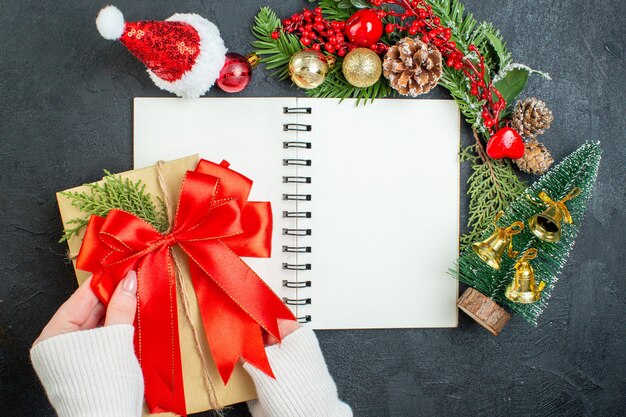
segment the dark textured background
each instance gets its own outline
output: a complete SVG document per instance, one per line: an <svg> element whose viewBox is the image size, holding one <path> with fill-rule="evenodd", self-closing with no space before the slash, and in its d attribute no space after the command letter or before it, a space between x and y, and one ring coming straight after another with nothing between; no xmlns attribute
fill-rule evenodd
<svg viewBox="0 0 626 417"><path fill-rule="evenodd" d="M525 93L545 99L556 115L555 124L544 137L558 162L587 139L603 141L604 157L595 191L577 243L537 329L514 317L501 336L495 338L462 314L459 329L439 330L319 331L318 336L340 393L358 417L451 416L626 416L626 369L624 241L624 161L626 70L625 1L559 0L466 0L467 7L481 20L490 20L501 29L516 60L552 74L553 80L532 79ZM93 22L103 1L2 0L0 10L0 333L0 416L54 416L29 362L27 350L51 315L76 287L71 266L64 259L65 246L57 243L61 227L54 196L56 191L100 178L102 167L118 172L132 167L132 97L168 95L153 86L141 65L120 45L100 38ZM269 4L282 16L289 15L306 3L299 1L176 1L119 0L115 2L129 20L162 19L176 12L197 12L218 24L229 50L248 53L252 20L260 5ZM301 93L257 70L245 96L281 96ZM244 407L236 407L228 417L248 415ZM446 91L438 90L430 97L446 97ZM470 140L465 128L464 141Z"/></svg>

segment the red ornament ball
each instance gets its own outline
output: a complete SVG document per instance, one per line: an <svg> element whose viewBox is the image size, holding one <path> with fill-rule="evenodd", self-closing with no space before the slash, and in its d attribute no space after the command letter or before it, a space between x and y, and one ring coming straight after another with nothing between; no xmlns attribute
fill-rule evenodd
<svg viewBox="0 0 626 417"><path fill-rule="evenodd" d="M500 159L505 158L518 159L524 156L525 148L524 141L517 131L509 127L505 127L498 130L488 141L486 149L488 155L494 159Z"/></svg>
<svg viewBox="0 0 626 417"><path fill-rule="evenodd" d="M383 25L381 20L375 11L367 9L362 9L353 14L346 23L345 29L345 33L350 42L362 47L368 47L378 42L383 34Z"/></svg>
<svg viewBox="0 0 626 417"><path fill-rule="evenodd" d="M236 53L227 53L225 63L220 72L216 84L222 90L229 93L236 93L240 92L246 88L250 82L252 77L252 67L246 57Z"/></svg>

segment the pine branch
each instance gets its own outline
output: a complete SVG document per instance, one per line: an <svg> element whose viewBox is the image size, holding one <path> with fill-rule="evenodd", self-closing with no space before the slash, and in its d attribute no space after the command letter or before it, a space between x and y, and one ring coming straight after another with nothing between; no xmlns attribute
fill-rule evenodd
<svg viewBox="0 0 626 417"><path fill-rule="evenodd" d="M338 98L342 100L349 98L353 98L357 99L357 105L361 103L373 102L377 98L383 98L394 94L394 90L390 86L386 79L380 78L374 85L364 88L355 87L348 83L341 71L341 67L343 60L339 57L335 65L327 75L326 80L319 87L312 89L306 91L307 96L319 98Z"/></svg>
<svg viewBox="0 0 626 417"><path fill-rule="evenodd" d="M252 42L252 46L255 50L256 54L261 57L261 62L265 64L267 69L275 71L271 74L282 80L289 77L288 65L292 55L301 50L303 46L297 37L289 33L282 31L282 22L270 8L263 6L255 17L252 32L257 40ZM271 38L271 33L277 30L280 30L280 36L277 40Z"/></svg>
<svg viewBox="0 0 626 417"><path fill-rule="evenodd" d="M495 270L486 265L470 248L465 249L459 259L458 268L449 271L462 281L521 315L528 322L535 325L547 304L559 274L566 261L578 233L583 216L590 198L597 173L602 152L597 143L586 143L543 176L510 204L498 226L507 226L515 221L522 220L527 226L529 218L543 211L545 207L537 205L529 200L526 195L536 196L543 189L555 200L560 200L576 186L582 190L581 194L566 203L574 221L571 225L562 222L562 235L560 241L553 243L541 241L526 227L521 233L515 236L513 242L515 249L521 253L530 247L538 249L539 253L538 257L531 261L537 279L546 282L546 287L543 291L540 300L532 304L519 304L508 300L504 294L506 287L514 278L514 260L503 255L500 270ZM484 239L494 231L491 225L478 240Z"/></svg>
<svg viewBox="0 0 626 417"><path fill-rule="evenodd" d="M464 248L478 239L484 229L489 226L496 213L507 208L510 202L522 192L524 187L508 162L494 160L488 157L476 131L474 131L475 144L468 147L463 151L461 161L471 161L473 172L468 179L468 195L470 199L468 225L470 232L461 237L461 247Z"/></svg>
<svg viewBox="0 0 626 417"><path fill-rule="evenodd" d="M165 232L169 227L164 203L161 199L157 199L159 203L158 209L153 201L152 196L145 192L145 185L141 181L133 182L127 178L122 180L121 176L116 176L105 170L105 176L102 183L87 184L88 191L82 192L64 192L60 194L69 199L72 205L88 215L88 217L72 219L68 223L76 226L71 228L66 228L60 242L67 241L73 236L78 234L87 224L91 215L106 217L111 209L119 209L135 215L145 220L154 226L159 232Z"/></svg>
<svg viewBox="0 0 626 417"><path fill-rule="evenodd" d="M357 9L350 0L308 0L312 3L317 3L318 6L321 7L323 14L330 20L347 20Z"/></svg>

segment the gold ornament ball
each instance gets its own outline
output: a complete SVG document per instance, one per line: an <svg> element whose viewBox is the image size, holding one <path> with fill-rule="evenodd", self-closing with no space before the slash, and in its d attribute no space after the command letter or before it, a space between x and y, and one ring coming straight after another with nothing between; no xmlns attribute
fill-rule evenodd
<svg viewBox="0 0 626 417"><path fill-rule="evenodd" d="M343 73L347 81L352 85L359 88L363 88L368 87L376 83L382 74L382 66L380 57L373 51L367 48L356 48L347 54L344 59L342 66Z"/></svg>
<svg viewBox="0 0 626 417"><path fill-rule="evenodd" d="M302 50L294 54L291 58L289 64L289 72L291 76L291 80L299 87L305 89L312 89L317 87L325 81L329 67L323 54L318 51L310 50Z"/></svg>

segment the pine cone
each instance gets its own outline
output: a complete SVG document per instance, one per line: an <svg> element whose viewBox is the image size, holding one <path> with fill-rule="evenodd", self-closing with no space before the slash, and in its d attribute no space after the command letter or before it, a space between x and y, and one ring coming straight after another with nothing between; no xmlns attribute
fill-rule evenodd
<svg viewBox="0 0 626 417"><path fill-rule="evenodd" d="M383 74L390 82L391 87L403 95L415 96L426 93L436 86L442 74L442 56L440 51L434 46L423 42L417 39L407 37L398 41L397 44L389 48L384 58L383 65Z"/></svg>
<svg viewBox="0 0 626 417"><path fill-rule="evenodd" d="M534 97L517 102L511 121L512 127L516 129L520 135L528 137L535 137L544 133L550 126L553 120L552 112L548 109L545 102Z"/></svg>
<svg viewBox="0 0 626 417"><path fill-rule="evenodd" d="M520 170L524 172L537 175L545 173L550 168L554 161L550 153L543 143L541 143L536 140L531 140L525 144L525 152L523 157L519 159L513 160Z"/></svg>

